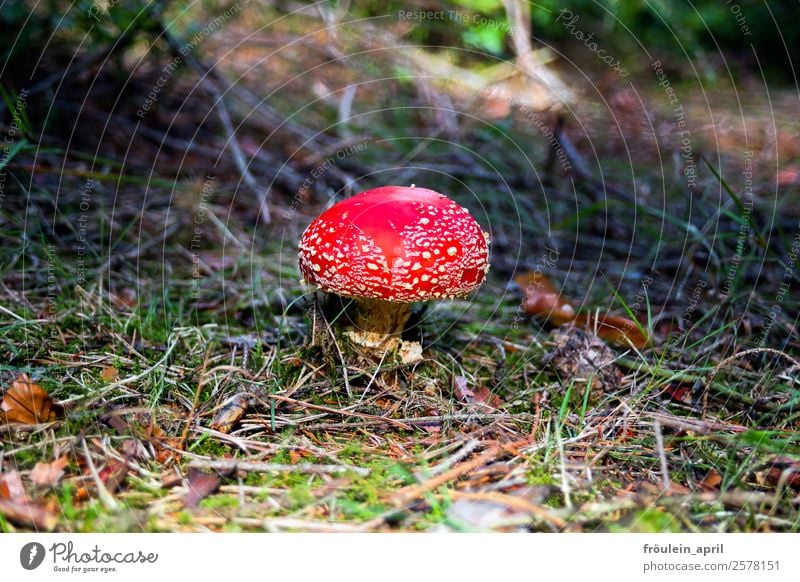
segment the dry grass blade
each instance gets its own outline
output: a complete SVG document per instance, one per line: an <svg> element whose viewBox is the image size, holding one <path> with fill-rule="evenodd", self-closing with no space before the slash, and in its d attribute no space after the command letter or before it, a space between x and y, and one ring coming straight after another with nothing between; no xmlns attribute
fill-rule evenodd
<svg viewBox="0 0 800 582"><path fill-rule="evenodd" d="M190 468L212 469L220 472L240 470L246 472L275 473L320 474L329 474L344 473L350 471L362 476L370 475L369 469L344 465L321 465L308 463L288 464L283 464L230 460L198 460L191 463Z"/></svg>
<svg viewBox="0 0 800 582"><path fill-rule="evenodd" d="M444 472L422 483L408 486L398 490L390 496L390 502L394 505L400 507L407 505L416 499L433 490L478 468L494 460L508 451L530 443L530 439L523 440L505 445L495 445L473 458L463 462Z"/></svg>

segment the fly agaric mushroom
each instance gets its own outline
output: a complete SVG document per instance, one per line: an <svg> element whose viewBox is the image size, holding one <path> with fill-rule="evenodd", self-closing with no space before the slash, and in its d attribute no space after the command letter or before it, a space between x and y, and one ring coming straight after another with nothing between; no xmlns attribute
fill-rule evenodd
<svg viewBox="0 0 800 582"><path fill-rule="evenodd" d="M461 297L481 286L489 267L488 256L488 237L468 211L440 193L424 188L389 186L363 192L332 206L311 223L302 235L299 246L299 266L304 279L327 292L353 298L358 305L353 329L346 334L358 345L385 352L400 345L400 336L410 316L410 302ZM415 342L402 342L401 357L404 361L419 360L422 346Z"/></svg>

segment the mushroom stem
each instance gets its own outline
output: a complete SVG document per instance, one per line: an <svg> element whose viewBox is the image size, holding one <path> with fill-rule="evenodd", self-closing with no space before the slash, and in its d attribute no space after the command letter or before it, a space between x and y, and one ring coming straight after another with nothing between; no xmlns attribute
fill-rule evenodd
<svg viewBox="0 0 800 582"><path fill-rule="evenodd" d="M400 337L411 314L410 304L405 302L395 302L373 299L357 299L357 309L353 330L347 333L351 340L358 345L369 348L377 348L388 350L397 346L400 341Z"/></svg>

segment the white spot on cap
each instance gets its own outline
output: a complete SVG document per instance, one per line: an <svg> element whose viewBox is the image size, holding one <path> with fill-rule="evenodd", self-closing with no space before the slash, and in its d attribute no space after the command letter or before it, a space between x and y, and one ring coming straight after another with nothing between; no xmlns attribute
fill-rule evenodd
<svg viewBox="0 0 800 582"><path fill-rule="evenodd" d="M454 246L452 246L447 249L447 251L448 255L453 256L455 256L457 252L457 248Z"/></svg>

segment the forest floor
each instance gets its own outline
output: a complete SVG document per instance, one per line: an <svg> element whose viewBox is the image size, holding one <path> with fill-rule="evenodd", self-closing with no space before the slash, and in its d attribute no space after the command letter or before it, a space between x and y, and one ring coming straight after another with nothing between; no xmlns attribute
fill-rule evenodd
<svg viewBox="0 0 800 582"><path fill-rule="evenodd" d="M588 104L561 114L569 171L555 157L541 127L556 131L558 114L532 118L528 109L483 101L469 104L470 115L444 116L429 100L445 90L399 77L373 87L363 79L381 78L375 62L328 63L328 42L257 63L270 72L267 91L289 83L267 109L247 104L258 77L242 48L235 59L224 52L238 44L233 24L223 44L203 46L238 89L229 101L239 147L257 180L272 182L269 225L260 214L257 193L240 179L223 119L213 107L215 92L187 70L174 80L170 97L137 119L149 86L167 60L144 62L125 83L97 70L97 83L78 78L53 98L55 117L102 131L71 133L53 125L28 128L39 145L21 148L9 165L8 194L1 209L0 376L6 412L15 406L7 392L14 385L35 395L35 422L0 424L0 530L119 531L800 531L800 370L798 348L800 213L800 133L793 110L775 92L768 108L755 91L743 96L719 86L712 99L696 95L681 102L691 133L688 156L671 107L652 77L646 94L602 84L595 87L610 108L604 114ZM492 234L492 271L475 296L419 307L413 331L425 345L424 361L413 366L358 360L334 328L312 318L321 297L300 284L296 257L298 236L332 196L393 182L422 184L452 195ZM543 272L582 313L611 313L638 321L646 341L641 347L591 342L592 330L560 329L524 311L524 293L514 278ZM360 75L363 83L353 103L353 120L343 132L308 130L337 124L343 89ZM594 360L600 351L603 371L559 365L559 360ZM311 75L296 87L289 82L298 61ZM266 142L276 112L291 121ZM104 89L124 97L109 113ZM277 32L262 42L287 45ZM603 374L599 392L585 386Z"/></svg>

